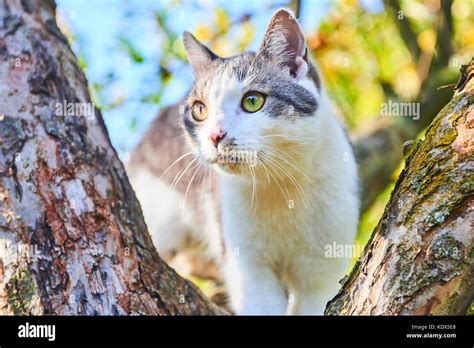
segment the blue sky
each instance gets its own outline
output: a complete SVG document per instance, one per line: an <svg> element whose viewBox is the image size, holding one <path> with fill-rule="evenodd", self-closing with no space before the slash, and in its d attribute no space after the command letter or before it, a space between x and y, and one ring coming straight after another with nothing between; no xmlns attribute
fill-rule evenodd
<svg viewBox="0 0 474 348"><path fill-rule="evenodd" d="M177 101L185 94L191 83L192 77L189 67L183 65L174 67L172 80L163 91L163 96L159 105L143 103L140 99L145 95L161 88L157 73L160 54L160 43L164 38L155 22L154 11L169 9L168 26L179 35L185 30L193 31L198 23L207 23L215 5L226 9L232 19L238 18L244 13L252 13L252 22L256 30L250 49L255 49L260 41L268 21L274 8L285 5L285 1L256 0L224 1L201 0L176 2L171 0L154 1L150 0L132 0L128 1L110 0L58 0L58 17L74 37L73 49L76 54L82 54L87 65L86 75L90 84L110 81L103 90L104 99L115 99L119 96L124 96L124 102L119 106L102 112L113 144L121 156L138 142L142 134L161 108ZM301 21L304 31L315 30L320 20L331 7L331 0L303 0ZM124 51L119 49L121 36L128 38L144 58L143 63L133 64Z"/></svg>

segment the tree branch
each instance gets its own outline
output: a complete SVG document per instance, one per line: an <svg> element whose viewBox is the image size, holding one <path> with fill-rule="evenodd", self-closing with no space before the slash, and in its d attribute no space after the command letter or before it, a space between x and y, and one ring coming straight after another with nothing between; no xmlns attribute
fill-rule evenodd
<svg viewBox="0 0 474 348"><path fill-rule="evenodd" d="M400 33L400 35L405 43L406 46L412 57L413 62L417 62L419 58L421 52L417 42L417 36L411 28L407 18L402 12L401 8L397 0L384 0L384 4L387 11L391 16ZM402 17L398 18L401 13Z"/></svg>
<svg viewBox="0 0 474 348"><path fill-rule="evenodd" d="M358 315L362 314L379 315L464 315L474 298L474 237L472 233L474 217L474 192L472 184L474 180L474 97L474 60L462 70L462 74L451 101L439 114L427 130L424 141L413 148L407 158L405 168L401 174L392 193L390 201L364 252L337 295L327 306L326 315Z"/></svg>
<svg viewBox="0 0 474 348"><path fill-rule="evenodd" d="M100 113L92 107L86 80L65 38L56 26L54 1L10 0L0 7L0 23L10 23L0 27L0 146L0 238L0 314L32 315L47 314L53 315L218 314L223 312L207 299L196 287L178 275L160 259L153 245L144 222L141 209L118 157L110 142ZM84 114L76 110L69 113L70 105L90 111ZM68 104L67 108L59 112L58 105Z"/></svg>

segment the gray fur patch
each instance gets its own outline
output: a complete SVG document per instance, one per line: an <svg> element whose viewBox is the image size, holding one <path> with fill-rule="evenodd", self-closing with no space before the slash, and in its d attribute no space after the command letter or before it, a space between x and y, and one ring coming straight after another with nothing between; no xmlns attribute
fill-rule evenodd
<svg viewBox="0 0 474 348"><path fill-rule="evenodd" d="M264 107L267 113L273 117L306 117L314 115L317 108L317 102L312 93L296 83L296 81L290 73L289 68L282 68L282 66L263 55L258 55L253 52L246 52L242 54L227 58L218 58L211 62L206 70L199 74L188 95L188 105L191 106L192 101L199 100L205 101L210 89L212 82L225 74L233 76L243 84L245 91L258 91L267 95L266 105ZM309 68L308 75L313 81L317 89L320 89L319 77L313 65L309 62ZM187 129L193 129L195 125L188 124Z"/></svg>

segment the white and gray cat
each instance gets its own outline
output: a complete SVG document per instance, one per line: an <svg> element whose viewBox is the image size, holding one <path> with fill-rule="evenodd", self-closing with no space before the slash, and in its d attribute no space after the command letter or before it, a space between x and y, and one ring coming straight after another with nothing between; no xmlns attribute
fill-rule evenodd
<svg viewBox="0 0 474 348"><path fill-rule="evenodd" d="M308 57L303 33L293 14L285 9L279 9L272 17L261 45L257 51L226 58L218 57L186 31L184 41L189 61L193 69L195 81L180 112L175 108L167 109L154 123L132 155L128 168L132 184L141 202L150 233L160 254L167 258L193 241L205 242L211 256L221 266L233 309L239 314L322 314L326 303L336 294L339 280L343 275L348 259L325 257L325 247L336 244L353 244L358 220L358 205L357 168L350 144L322 88L315 68Z"/></svg>

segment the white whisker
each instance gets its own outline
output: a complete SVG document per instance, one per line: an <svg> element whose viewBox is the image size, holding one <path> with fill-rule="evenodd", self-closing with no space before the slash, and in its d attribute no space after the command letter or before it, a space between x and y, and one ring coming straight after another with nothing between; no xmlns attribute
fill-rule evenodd
<svg viewBox="0 0 474 348"><path fill-rule="evenodd" d="M160 179L168 172L171 168L172 167L181 160L186 157L192 154L192 151L189 151L181 156L177 159L161 174Z"/></svg>

